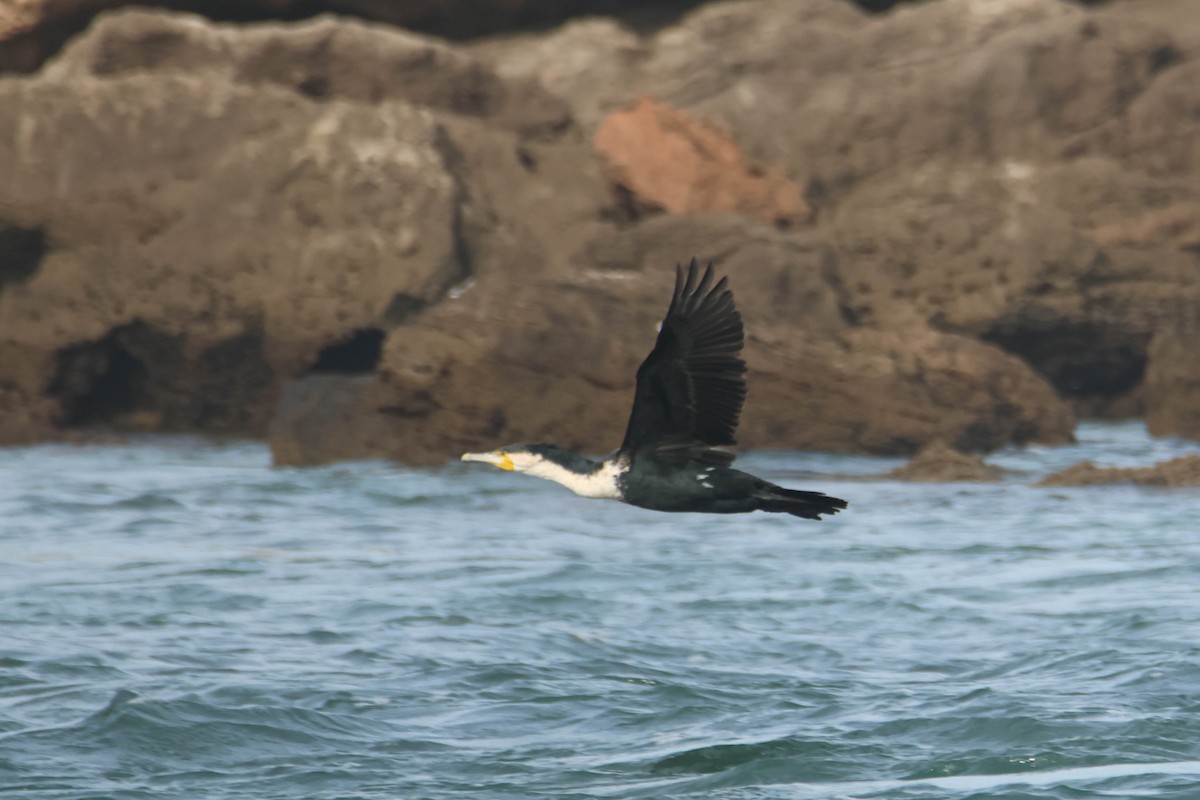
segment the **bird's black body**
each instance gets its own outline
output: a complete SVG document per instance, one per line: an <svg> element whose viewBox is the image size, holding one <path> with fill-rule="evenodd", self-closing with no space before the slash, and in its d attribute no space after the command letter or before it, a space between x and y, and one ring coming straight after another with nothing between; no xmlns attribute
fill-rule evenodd
<svg viewBox="0 0 1200 800"><path fill-rule="evenodd" d="M820 519L820 514L832 514L845 507L845 502L818 492L785 489L745 472L723 467L706 467L705 471L695 472L672 465L651 462L642 462L619 478L623 500L632 505L653 510L716 513L743 513L757 510L783 512L810 519Z"/></svg>
<svg viewBox="0 0 1200 800"><path fill-rule="evenodd" d="M634 402L622 447L601 463L551 445L514 446L487 454L466 454L463 459L484 461L561 482L583 496L615 498L642 508L664 511L739 513L760 510L816 519L847 507L846 501L816 492L787 489L732 468L734 436L746 394L745 365L740 356L744 338L742 322L724 277L714 285L711 263L702 275L694 258L686 269L678 267L674 294L654 347L638 370Z"/></svg>

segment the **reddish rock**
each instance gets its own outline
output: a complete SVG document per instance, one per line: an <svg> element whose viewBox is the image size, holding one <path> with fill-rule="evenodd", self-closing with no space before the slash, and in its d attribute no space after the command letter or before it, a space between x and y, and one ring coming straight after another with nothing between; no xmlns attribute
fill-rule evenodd
<svg viewBox="0 0 1200 800"><path fill-rule="evenodd" d="M605 163L605 174L619 200L635 216L657 211L678 214L710 211L739 213L783 226L805 221L812 215L798 186L778 171L765 171L749 164L733 136L710 122L643 96L632 108L609 115L600 125L593 140L597 152Z"/></svg>

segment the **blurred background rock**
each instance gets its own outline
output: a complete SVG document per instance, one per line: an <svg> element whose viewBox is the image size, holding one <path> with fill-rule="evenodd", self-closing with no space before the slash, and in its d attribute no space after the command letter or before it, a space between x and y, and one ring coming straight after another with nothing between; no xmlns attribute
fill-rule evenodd
<svg viewBox="0 0 1200 800"><path fill-rule="evenodd" d="M1200 15L1191 0L1119 0L1087 6L1055 0L931 0L921 3L778 0L558 3L547 0L174 2L128 9L118 2L8 0L0 5L0 443L19 443L108 431L183 431L268 437L281 464L376 456L433 464L487 444L548 439L599 452L619 442L638 362L651 347L679 259L714 259L730 277L746 322L751 391L740 436L743 446L906 454L937 440L963 451L1070 439L1077 417L1147 417L1155 434L1200 437L1200 373L1195 354L1200 304Z"/></svg>

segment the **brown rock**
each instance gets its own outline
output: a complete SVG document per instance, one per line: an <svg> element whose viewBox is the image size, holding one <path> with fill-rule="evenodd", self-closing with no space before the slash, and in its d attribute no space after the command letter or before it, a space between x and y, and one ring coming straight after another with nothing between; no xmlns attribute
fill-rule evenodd
<svg viewBox="0 0 1200 800"><path fill-rule="evenodd" d="M634 372L653 344L653 324L669 286L655 275L659 291L628 294L624 286L539 287L538 297L510 298L502 313L529 321L515 326L501 316L473 317L480 309L447 317L384 354L380 414L387 414L403 447L394 456L421 463L441 463L459 452L511 442L547 441L593 453L607 452L619 444L632 400ZM995 349L957 337L931 334L929 342L864 342L855 336L824 343L782 342L751 333L747 347L750 393L738 437L741 447L908 454L932 438L947 438L962 447L990 449L1012 441L1070 442L1074 421L1068 408L1025 365ZM458 331L487 329L481 342Z"/></svg>
<svg viewBox="0 0 1200 800"><path fill-rule="evenodd" d="M1160 331L1151 343L1145 382L1146 421L1150 432L1156 436L1180 436L1200 440L1200 325L1193 324L1180 325Z"/></svg>
<svg viewBox="0 0 1200 800"><path fill-rule="evenodd" d="M510 28L520 24L561 19L573 13L588 13L587 7L574 7L564 10L562 4L549 0L411 0L399 3L388 0L196 0L169 0L136 4L123 0L5 0L0 6L0 71L32 72L57 51L64 41L87 26L93 15L104 10L134 5L161 7L247 21L296 18L326 12L349 15L442 35L473 36Z"/></svg>
<svg viewBox="0 0 1200 800"><path fill-rule="evenodd" d="M602 451L620 439L636 365L652 344L676 260L711 257L730 275L747 323L751 386L741 443L909 454L935 437L965 449L1068 438L1072 415L1055 390L1084 413L1150 410L1154 431L1193 430L1185 415L1196 405L1187 341L1170 333L1200 301L1190 210L1199 206L1196 48L1181 27L1051 0L941 0L870 19L842 0L749 0L706 5L652 34L593 19L547 33L457 47L373 26L323 19L298 25L228 26L176 15L121 13L102 18L35 77L0 80L0 405L4 440L30 439L25 429L89 423L261 432L281 393L317 366L356 371L361 381L328 382L305 413L374 453L430 462L488 442L546 438ZM686 161L706 147L721 155L711 175L748 175L755 202L699 182L709 205L739 213L674 213L630 221L614 212L587 141L608 114L649 93L667 108L646 127L680 145ZM745 165L778 164L811 197L817 217L801 230L775 230L768 179ZM390 4L395 13L437 14L464 4ZM661 157L629 167L630 186L653 174Z"/></svg>
<svg viewBox="0 0 1200 800"><path fill-rule="evenodd" d="M660 36L630 90L651 93L665 103L714 119L728 128L754 160L783 164L793 175L810 177L837 202L863 181L889 174L910 174L918 165L939 162L1056 162L1065 148L1099 141L1098 131L1111 124L1126 125L1123 115L1135 99L1181 57L1167 32L1123 19L1112 19L1057 0L1027 0L984 8L973 0L944 0L905 7L892 14L864 20L847 4L833 0L764 0L760 3L706 5ZM1116 139L1107 139L1107 147L1122 147Z"/></svg>
<svg viewBox="0 0 1200 800"><path fill-rule="evenodd" d="M1082 315L1078 279L1098 257L1095 242L1078 232L1066 212L1041 204L1042 176L1032 165L957 165L940 163L926 166L917 178L901 176L873 181L840 204L830 219L832 234L846 266L842 273L844 295L856 322L888 328L906 326L914 315L944 329L970 335L987 335L998 322L1032 301L1060 315Z"/></svg>
<svg viewBox="0 0 1200 800"><path fill-rule="evenodd" d="M1196 82L1200 77L1200 60L1193 59L1167 71L1130 104L1126 134L1130 160L1159 178L1166 179L1196 172L1200 167L1200 101L1195 90Z"/></svg>
<svg viewBox="0 0 1200 800"><path fill-rule="evenodd" d="M0 71L32 72L60 47L67 38L83 26L90 15L103 8L115 6L118 0L6 0L0 7Z"/></svg>
<svg viewBox="0 0 1200 800"><path fill-rule="evenodd" d="M1096 229L1093 234L1097 242L1104 246L1117 246L1144 247L1164 244L1182 249L1200 252L1200 204L1184 203L1148 212L1134 219L1110 223Z"/></svg>
<svg viewBox="0 0 1200 800"><path fill-rule="evenodd" d="M836 313L836 297L824 277L826 255L802 234L782 232L735 217L663 217L635 227L592 251L596 256L623 254L620 268L604 266L498 292L482 282L452 302L441 304L422 316L422 328L389 339L380 365L381 400L404 442L403 458L421 462L442 462L463 451L517 441L550 441L591 452L606 452L619 444L629 412L636 368L652 346L673 276L661 266L674 242L689 241L701 252L723 252L718 267L728 275L746 319L750 393L738 439L743 448L782 447L909 454L931 438L944 438L962 447L989 449L1011 441L1068 442L1074 423L1069 410L1025 364L993 347L933 331L904 335L848 329ZM773 302L756 301L774 292Z"/></svg>
<svg viewBox="0 0 1200 800"><path fill-rule="evenodd" d="M1036 485L1045 487L1074 487L1123 483L1167 487L1183 487L1200 486L1200 456L1185 456L1142 468L1109 468L1099 467L1090 462L1082 462L1045 478Z"/></svg>
<svg viewBox="0 0 1200 800"><path fill-rule="evenodd" d="M34 71L72 35L85 28L95 14L108 9L131 6L150 7L203 14L218 19L246 22L301 19L324 13L354 17L457 40L524 30L542 31L573 18L593 18L600 14L616 15L635 28L656 29L703 0L577 0L568 4L558 0L329 0L146 0L137 4L128 0L5 0L0 5L0 70Z"/></svg>
<svg viewBox="0 0 1200 800"><path fill-rule="evenodd" d="M910 455L930 440L941 439L962 450L991 450L1010 442L1071 442L1074 416L1049 385L1019 360L991 346L961 337L929 331L908 331L903 335L856 329L832 341L797 343L776 338L749 351L752 374L758 369L739 441L750 447L772 446L772 442L791 442L804 449Z"/></svg>
<svg viewBox="0 0 1200 800"><path fill-rule="evenodd" d="M574 117L588 132L593 132L608 114L628 104L630 86L639 74L640 64L650 50L648 41L613 18L594 17L571 21L554 30L494 37L470 44L470 51L493 64L498 74L509 78L537 81L547 89L570 103Z"/></svg>
<svg viewBox="0 0 1200 800"><path fill-rule="evenodd" d="M6 442L37 438L22 426L91 425L263 433L283 380L301 376L330 350L361 333L381 338L500 258L536 266L558 245L550 233L528 234L525 217L542 232L568 228L567 220L597 218L603 185L587 168L583 141L554 142L539 123L545 93L498 79L478 62L408 35L328 19L301 26L265 26L244 32L175 15L130 12L108 16L39 76L2 79L0 85L0 367L5 406L22 422L2 426ZM280 67L308 62L321 41L329 50L314 68L331 75L321 92L312 91L311 75ZM552 196L523 179L533 167L566 185ZM380 70L405 89L379 97ZM437 87L428 80L432 63L448 80Z"/></svg>
<svg viewBox="0 0 1200 800"><path fill-rule="evenodd" d="M372 377L317 374L286 383L268 431L268 439L274 463L278 465L313 465L348 459L380 458L394 455L399 449L395 428L386 414L377 413L377 404L372 401L378 387Z"/></svg>
<svg viewBox="0 0 1200 800"><path fill-rule="evenodd" d="M845 267L839 274L841 296L852 318L866 324L901 329L915 317L946 331L981 337L1028 361L1082 412L1090 414L1136 392L1146 369L1148 345L1156 330L1200 300L1200 276L1191 265L1195 256L1174 247L1102 247L1075 223L1075 215L1046 201L1054 192L1087 191L1092 164L1078 164L1046 174L1032 168L1002 167L926 168L919 184L903 179L874 181L840 206L831 224Z"/></svg>
<svg viewBox="0 0 1200 800"><path fill-rule="evenodd" d="M8 39L28 32L35 27L45 18L49 3L45 0L9 0L0 10L0 39ZM75 5L86 5L85 1Z"/></svg>
<svg viewBox="0 0 1200 800"><path fill-rule="evenodd" d="M55 437L56 431L53 422L58 407L51 398L40 396L30 397L27 393L15 388L10 388L0 385L0 443L11 445L21 445L37 443ZM0 362L0 374L3 374L3 366Z"/></svg>
<svg viewBox="0 0 1200 800"><path fill-rule="evenodd" d="M1200 19L1195 12L1196 8L1191 0L1110 0L1100 8L1104 14L1120 19L1133 20L1137 23L1152 25L1163 30L1169 30L1174 38L1189 56L1200 55Z"/></svg>
<svg viewBox="0 0 1200 800"><path fill-rule="evenodd" d="M1073 415L1048 384L1017 359L990 345L933 331L918 322L888 333L849 325L839 289L846 264L824 238L807 232L774 232L764 225L733 217L701 216L650 219L593 249L593 257L603 264L638 264L647 272L682 250L713 254L730 277L747 329L747 357L751 370L750 394L739 440L746 447L785 446L811 449L910 454L933 438L944 438L962 449L989 450L1011 441L1070 441ZM667 287L662 296L648 299L650 324L656 322ZM642 355L634 350L627 381Z"/></svg>
<svg viewBox="0 0 1200 800"><path fill-rule="evenodd" d="M778 172L765 172L749 165L733 137L713 124L643 96L631 109L610 114L600 125L593 140L597 152L606 163L605 174L618 198L634 217L657 210L675 214L710 211L740 213L780 225L789 225L807 220L811 214L798 186Z"/></svg>
<svg viewBox="0 0 1200 800"><path fill-rule="evenodd" d="M566 103L527 79L503 79L481 61L436 40L386 28L324 17L296 25L265 24L240 27L203 23L199 18L134 10L101 16L85 37L73 44L67 57L51 69L60 82L91 76L111 79L142 74L196 76L244 87L280 87L312 101L340 100L372 105L399 100L416 106L477 118L530 135L554 135L572 124Z"/></svg>
<svg viewBox="0 0 1200 800"><path fill-rule="evenodd" d="M496 441L555 439L567 446L603 451L617 444L628 413L634 371L653 343L676 259L708 254L731 273L749 326L752 393L742 444L907 453L935 436L983 450L1012 441L1060 441L1070 436L1071 414L1024 364L989 346L918 327L916 335L855 329L848 316L839 250L821 235L783 231L733 215L663 216L618 231L602 223L600 185L580 142L511 124L523 93L506 91L466 107L432 89L373 101L374 71L420 51L412 87L420 87L424 60L445 55L414 40L340 22L234 31L184 18L129 13L107 18L40 77L0 82L11 150L0 152L0 206L8 212L8 237L23 255L5 270L0 302L0 363L28 404L49 402L62 422L261 432L281 391L290 392L271 436L281 462L386 454L409 461L440 461ZM306 72L267 68L313 50L315 37L344 55L357 35L372 67L356 83L350 64L331 57L322 67L337 76L320 85ZM349 359L373 379L305 382L307 371L351 343L373 339L376 353ZM30 130L73 131L65 140L31 135ZM450 73L477 69L450 57Z"/></svg>
<svg viewBox="0 0 1200 800"><path fill-rule="evenodd" d="M201 362L222 348L257 352L236 358L285 373L304 368L322 347L356 329L380 325L399 297L426 303L463 277L454 255L457 208L454 179L439 147L438 129L425 114L399 103L374 109L308 103L282 91L239 91L228 84L195 82L169 76L152 80L133 78L41 86L37 82L0 84L0 104L16 112L0 121L2 135L17 148L0 151L0 206L26 230L38 231L54 242L33 272L0 294L0 341L20 349L41 368L27 375L23 391L56 394L67 407L93 404L98 383L119 372L131 405L169 406L192 393ZM269 392L259 397L251 431L259 428L273 399ZM74 200L65 206L58 197L65 180ZM220 104L221 114L213 118L203 111L206 103ZM59 135L20 136L36 128ZM109 126L114 117L129 121L121 130ZM67 411L67 423L82 419ZM78 360L97 365L77 369Z"/></svg>
<svg viewBox="0 0 1200 800"><path fill-rule="evenodd" d="M612 30L577 63L578 35L552 32L533 49L527 42L491 43L488 54L506 74L534 76L548 70L582 119L597 120L596 110L618 108L633 93L648 93L680 111L713 120L731 133L752 162L779 164L806 187L839 258L838 291L842 308L857 324L894 329L920 324L993 342L1031 363L1084 414L1137 413L1149 341L1189 303L1200 303L1189 211L1197 206L1198 66L1194 15L1172 0L1106 13L1054 0L1024 0L986 8L970 0L922 3L870 19L840 0L764 0L704 5L649 40L623 40Z"/></svg>
<svg viewBox="0 0 1200 800"><path fill-rule="evenodd" d="M987 464L981 456L961 452L938 440L924 446L910 462L884 475L888 479L924 482L993 482L1001 479L1004 473L1001 468Z"/></svg>

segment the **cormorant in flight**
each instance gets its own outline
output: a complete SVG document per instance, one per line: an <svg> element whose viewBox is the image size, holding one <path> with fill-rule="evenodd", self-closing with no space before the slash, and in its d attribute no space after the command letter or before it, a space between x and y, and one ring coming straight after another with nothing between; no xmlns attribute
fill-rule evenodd
<svg viewBox="0 0 1200 800"><path fill-rule="evenodd" d="M740 355L744 340L742 321L724 277L714 285L711 262L702 275L694 257L686 269L678 264L674 294L655 345L637 372L634 404L620 449L600 462L549 444L513 445L486 453L464 453L462 461L476 461L558 482L584 497L615 499L651 510L732 513L755 511L782 512L813 520L847 507L847 501L818 492L788 489L732 468L734 435L746 394L745 365Z"/></svg>

